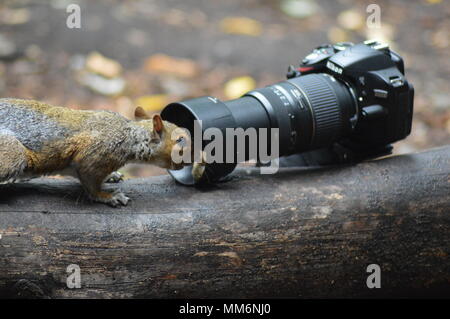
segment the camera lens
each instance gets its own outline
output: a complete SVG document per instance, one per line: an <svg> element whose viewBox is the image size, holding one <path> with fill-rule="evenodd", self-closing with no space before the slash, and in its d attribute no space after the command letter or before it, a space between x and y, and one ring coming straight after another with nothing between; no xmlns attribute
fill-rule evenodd
<svg viewBox="0 0 450 319"><path fill-rule="evenodd" d="M193 135L195 120L202 120L202 131L212 127L220 129L223 133L224 139L224 154L226 155L225 145L231 141L226 140L225 128L241 128L245 130L249 128L266 129L279 128L279 156L283 156L328 146L345 136L352 131L354 117L357 111L357 103L350 87L344 83L327 74L320 73L305 75L249 92L239 99L223 102L211 97L205 97L169 104L161 113L163 119L172 122L181 127L188 128ZM201 181L215 182L227 175L234 169L237 163L212 163L206 165L205 174ZM186 166L182 171L168 171L176 180L183 184L194 184L190 166ZM245 155L246 160L250 160L247 147ZM203 141L202 149L209 141ZM267 146L270 151L270 137ZM258 146L260 136L258 135Z"/></svg>

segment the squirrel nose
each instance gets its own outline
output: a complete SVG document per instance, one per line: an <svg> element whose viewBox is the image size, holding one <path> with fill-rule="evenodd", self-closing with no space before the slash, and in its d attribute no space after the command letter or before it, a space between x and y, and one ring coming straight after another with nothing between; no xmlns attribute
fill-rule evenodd
<svg viewBox="0 0 450 319"><path fill-rule="evenodd" d="M176 164L178 163L173 163L172 161L171 169L174 170L178 170L183 168L183 164L182 163Z"/></svg>

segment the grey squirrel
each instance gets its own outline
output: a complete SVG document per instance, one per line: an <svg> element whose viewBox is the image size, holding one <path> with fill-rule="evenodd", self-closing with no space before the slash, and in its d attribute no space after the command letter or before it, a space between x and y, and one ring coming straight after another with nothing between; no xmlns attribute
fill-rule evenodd
<svg viewBox="0 0 450 319"><path fill-rule="evenodd" d="M31 178L51 174L71 175L77 177L91 199L114 207L127 204L130 199L119 191L111 193L102 191L102 184L109 175L129 162L147 163L170 169L181 169L183 165L175 163L171 159L172 150L178 147L178 152L182 152L183 146L189 141L189 135L175 125L161 119L159 115L150 116L143 108L137 107L135 111L136 121L129 120L115 112L107 111L94 111L76 110L63 107L53 106L33 100L7 99L0 99L0 183L7 183L26 178Z"/></svg>

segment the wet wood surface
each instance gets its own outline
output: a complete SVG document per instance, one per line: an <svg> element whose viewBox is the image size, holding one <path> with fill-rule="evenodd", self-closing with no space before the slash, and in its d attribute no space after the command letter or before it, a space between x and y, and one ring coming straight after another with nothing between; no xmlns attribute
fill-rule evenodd
<svg viewBox="0 0 450 319"><path fill-rule="evenodd" d="M0 185L0 297L87 298L116 298L309 297L361 297L450 296L450 146L421 153L398 156L351 166L330 168L282 168L277 175L259 175L256 168L238 170L230 180L207 189L179 186L168 176L129 180L109 188L120 187L132 200L129 206L117 209L87 201L77 181L66 179L41 179L14 185ZM381 289L369 289L366 284L369 264L378 264L381 270ZM67 267L72 264L80 266L81 288L68 289L67 284Z"/></svg>

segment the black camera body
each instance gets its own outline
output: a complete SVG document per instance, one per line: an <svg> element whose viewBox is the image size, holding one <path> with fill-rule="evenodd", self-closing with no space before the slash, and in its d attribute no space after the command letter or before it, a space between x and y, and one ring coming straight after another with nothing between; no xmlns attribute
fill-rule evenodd
<svg viewBox="0 0 450 319"><path fill-rule="evenodd" d="M403 139L410 134L412 121L414 88L405 78L403 59L386 45L375 41L364 41L366 42L354 45L350 43L340 43L333 45L324 45L317 48L303 60L301 66L296 70L291 68L287 78L292 78L314 73L326 73L347 84L352 92L357 102L357 111L355 115L353 134L347 140L341 142L350 148L361 151L380 148L396 141Z"/></svg>
<svg viewBox="0 0 450 319"><path fill-rule="evenodd" d="M403 59L386 45L375 41L366 41L358 44L344 43L322 45L315 49L302 60L299 68L289 67L287 76L288 80L249 92L240 98L225 102L212 97L205 97L169 104L161 113L163 118L193 132L195 120L202 120L202 131L212 127L220 129L224 134L227 128L243 128L268 129L277 128L279 132L279 156L295 155L294 165L323 165L353 162L389 154L392 149L390 144L406 137L411 131L414 89L405 77ZM189 185L217 181L229 174L238 163L227 163L211 163L206 166L205 175L200 181L194 181L189 165L180 171L168 171L180 183ZM210 141L202 141L203 149ZM245 152L245 160L253 159Z"/></svg>

